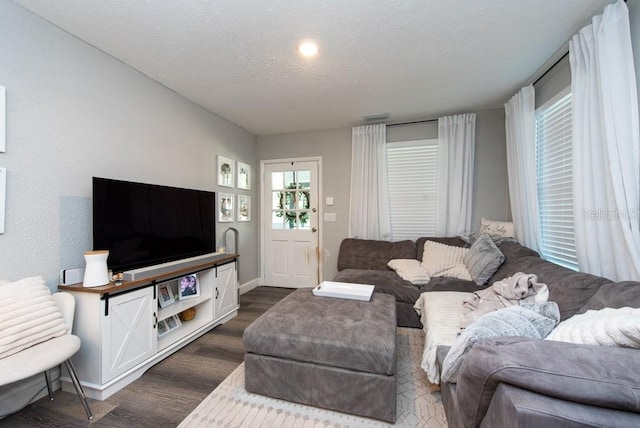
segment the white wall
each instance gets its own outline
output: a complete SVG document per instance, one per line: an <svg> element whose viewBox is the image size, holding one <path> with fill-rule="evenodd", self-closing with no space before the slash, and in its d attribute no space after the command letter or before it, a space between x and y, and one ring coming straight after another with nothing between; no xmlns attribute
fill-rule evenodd
<svg viewBox="0 0 640 428"><path fill-rule="evenodd" d="M317 156L322 156L323 173L322 184L324 197L334 197L334 206L322 206L325 213L336 213L337 222L323 222L320 228L323 238L323 251L329 251L329 256L324 260L323 275L325 280L331 280L337 273L337 257L341 241L348 236L349 199L350 194L351 134L351 128L274 135L258 137L258 156L259 160ZM506 142L503 109L477 111L476 138L477 151L476 158L476 170L474 183L473 228L478 230L481 216L498 220L510 220L506 164ZM437 122L417 125L392 127L388 129L388 141L414 140L437 137Z"/></svg>
<svg viewBox="0 0 640 428"><path fill-rule="evenodd" d="M53 290L58 285L59 269L84 265L83 252L92 248L91 207L91 176L98 176L215 191L230 189L216 187L215 164L217 154L248 163L256 170L256 137L245 130L205 110L131 68L8 1L1 1L0 7L0 85L6 86L7 108L7 134L6 153L0 153L0 167L7 167L6 232L0 236L0 278L18 279L29 275L43 275ZM222 233L231 225L240 229L241 283L257 278L257 221L245 223L225 223L217 226L218 245L222 245ZM252 189L259 187L254 177ZM257 218L255 205L252 218Z"/></svg>
<svg viewBox="0 0 640 428"><path fill-rule="evenodd" d="M7 109L6 153L0 153L0 167L7 167L7 185L5 233L0 235L0 278L15 279L42 274L53 291L57 288L59 269L84 265L83 252L92 248L91 176L98 176L215 191L230 191L216 186L215 166L217 154L248 163L256 170L256 136L205 110L111 57L66 33L8 1L0 1L0 85L6 87ZM225 223L217 226L218 245L222 245L222 234L230 224L240 230L240 284L257 279L257 221L243 223ZM45 395L44 377L39 375L27 381L0 388L0 417L22 407L35 397ZM252 189L259 187L254 175ZM255 205L251 218L258 218ZM242 194L258 194L253 190Z"/></svg>

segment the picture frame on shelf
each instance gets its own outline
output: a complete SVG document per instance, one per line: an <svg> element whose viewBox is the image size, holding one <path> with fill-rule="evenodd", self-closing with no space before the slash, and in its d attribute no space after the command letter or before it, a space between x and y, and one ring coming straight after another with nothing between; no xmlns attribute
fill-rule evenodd
<svg viewBox="0 0 640 428"><path fill-rule="evenodd" d="M251 186L251 165L238 161L237 164L237 189L250 190Z"/></svg>
<svg viewBox="0 0 640 428"><path fill-rule="evenodd" d="M163 320L166 323L167 327L167 333L172 331L180 327L181 327L182 324L177 314Z"/></svg>
<svg viewBox="0 0 640 428"><path fill-rule="evenodd" d="M237 221L242 222L251 221L251 197L247 195L238 195L237 198L238 199L237 204Z"/></svg>
<svg viewBox="0 0 640 428"><path fill-rule="evenodd" d="M226 193L218 193L218 222L234 222L234 195Z"/></svg>
<svg viewBox="0 0 640 428"><path fill-rule="evenodd" d="M181 277L178 283L178 289L179 299L181 300L198 297L200 296L200 289L197 276L196 274L192 274Z"/></svg>
<svg viewBox="0 0 640 428"><path fill-rule="evenodd" d="M157 333L158 337L161 337L165 335L169 332L167 324L165 320L159 320L157 326Z"/></svg>
<svg viewBox="0 0 640 428"><path fill-rule="evenodd" d="M158 286L158 302L161 308L164 308L176 302L171 288L168 284L162 284Z"/></svg>
<svg viewBox="0 0 640 428"><path fill-rule="evenodd" d="M218 155L217 162L217 185L225 187L234 187L234 177L235 163L233 160L220 155Z"/></svg>

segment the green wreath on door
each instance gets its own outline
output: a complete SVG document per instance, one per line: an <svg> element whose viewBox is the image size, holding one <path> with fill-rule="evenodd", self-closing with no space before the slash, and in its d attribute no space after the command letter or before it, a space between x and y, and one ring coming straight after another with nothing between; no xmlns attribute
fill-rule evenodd
<svg viewBox="0 0 640 428"><path fill-rule="evenodd" d="M302 209L310 209L310 192L308 191L298 189L296 192L279 192L278 195L279 200L278 207L281 211L276 212L276 216L280 218L284 216L290 230L296 227L296 210L288 210L290 206L296 206L295 195L297 193L298 197L302 199ZM299 217L301 225L306 225L309 220L309 211L299 212ZM293 183L285 187L288 190L296 190L296 184Z"/></svg>

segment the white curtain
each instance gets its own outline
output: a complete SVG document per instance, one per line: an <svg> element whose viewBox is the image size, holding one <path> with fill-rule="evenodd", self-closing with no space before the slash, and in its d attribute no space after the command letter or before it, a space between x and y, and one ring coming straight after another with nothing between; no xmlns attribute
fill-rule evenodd
<svg viewBox="0 0 640 428"><path fill-rule="evenodd" d="M536 170L535 115L535 93L533 85L523 88L505 104L506 124L506 142L509 192L516 239L525 246L538 251L539 247L539 230Z"/></svg>
<svg viewBox="0 0 640 428"><path fill-rule="evenodd" d="M351 192L350 210L349 236L355 238L381 240L389 240L391 235L387 186L386 181L386 125L382 124L353 127L352 132Z"/></svg>
<svg viewBox="0 0 640 428"><path fill-rule="evenodd" d="M457 115L438 118L439 159L438 178L438 206L436 222L436 232L438 236L454 236L471 231L472 202L475 156L475 127L476 117L475 113Z"/></svg>
<svg viewBox="0 0 640 428"><path fill-rule="evenodd" d="M591 25L582 29L570 42L571 85L573 101L573 171L576 247L580 270L616 280L640 280L640 176L640 147L638 105L627 5L621 0L604 9L604 15L594 17Z"/></svg>

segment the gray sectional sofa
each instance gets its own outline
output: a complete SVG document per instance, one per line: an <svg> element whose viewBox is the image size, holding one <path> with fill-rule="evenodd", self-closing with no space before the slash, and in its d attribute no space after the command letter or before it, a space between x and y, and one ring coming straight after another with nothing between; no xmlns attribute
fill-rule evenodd
<svg viewBox="0 0 640 428"><path fill-rule="evenodd" d="M640 349L615 348L512 337L485 339L474 346L460 369L457 383L441 383L442 398L449 427L522 427L545 426L554 427L613 426L640 427ZM424 291L476 291L479 287L475 283L449 278L434 278L427 285L418 287L399 278L386 264L390 259L420 257L424 240L429 239L449 245L465 246L465 242L457 238L422 238L414 244L410 240L396 243L348 239L343 242L340 251L336 281L375 284L375 291L393 295L396 299L399 326L420 327L420 322L414 314L412 302ZM605 278L573 271L541 259L536 252L513 242L505 242L498 245L506 260L489 281L488 285L518 272L533 273L549 287L549 300L558 303L561 321L591 309L630 307L640 308L640 282L628 281L615 283ZM449 347L438 347L438 361L441 367Z"/></svg>
<svg viewBox="0 0 640 428"><path fill-rule="evenodd" d="M332 281L375 285L375 291L392 295L396 298L397 314L397 325L401 327L422 328L420 320L413 307L422 292L433 291L451 291L472 292L485 288L471 281L445 277L432 278L427 285L417 286L404 280L388 267L388 262L393 259L416 259L421 261L425 241L429 240L447 245L458 246L467 246L466 242L460 238L453 237L449 238L421 238L414 242L410 240L395 242L353 239L346 239L341 243L338 259L338 273ZM539 257L536 252L513 242L504 242L498 246L505 257L505 261L489 281L491 283L517 272L510 269L511 264L521 258L529 256Z"/></svg>

